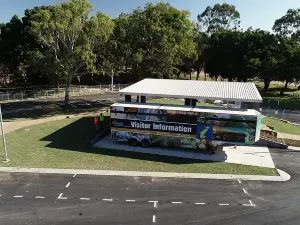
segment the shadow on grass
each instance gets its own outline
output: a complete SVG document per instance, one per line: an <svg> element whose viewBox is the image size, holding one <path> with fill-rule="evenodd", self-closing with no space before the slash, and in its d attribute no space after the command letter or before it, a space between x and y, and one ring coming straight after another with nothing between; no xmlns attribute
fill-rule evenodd
<svg viewBox="0 0 300 225"><path fill-rule="evenodd" d="M108 149L94 148L91 146L90 142L96 135L95 127L93 123L93 117L84 117L64 127L45 137L40 140L45 141L51 142L45 146L59 150L65 150L98 154L110 156L121 157L135 159L175 164L181 164L204 163L212 163L211 161L207 161L194 159L190 159L175 157L157 155L149 154ZM109 117L105 117L106 126L109 122Z"/></svg>

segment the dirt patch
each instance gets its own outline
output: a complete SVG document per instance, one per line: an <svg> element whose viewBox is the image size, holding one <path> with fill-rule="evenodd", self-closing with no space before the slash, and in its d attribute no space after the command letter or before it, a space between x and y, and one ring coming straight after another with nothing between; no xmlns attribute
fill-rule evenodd
<svg viewBox="0 0 300 225"><path fill-rule="evenodd" d="M290 146L300 147L300 141L298 140L284 139L283 139L286 144Z"/></svg>

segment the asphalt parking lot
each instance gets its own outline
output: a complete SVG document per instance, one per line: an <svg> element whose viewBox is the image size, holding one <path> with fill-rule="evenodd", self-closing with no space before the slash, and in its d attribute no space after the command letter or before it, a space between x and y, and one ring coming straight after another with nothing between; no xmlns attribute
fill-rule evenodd
<svg viewBox="0 0 300 225"><path fill-rule="evenodd" d="M276 167L288 172L292 178L286 182L273 182L234 180L191 179L139 177L103 176L81 175L13 173L0 173L0 218L1 224L10 225L23 224L98 224L203 224L299 224L300 218L299 212L300 208L300 155L299 151L280 150L272 149L271 153Z"/></svg>
<svg viewBox="0 0 300 225"><path fill-rule="evenodd" d="M7 222L4 224L15 224L19 220L31 222L37 218L45 224L56 222L70 222L70 224L76 224L72 218L85 218L89 221L102 221L106 224L133 224L133 220L137 224L146 224L153 223L166 224L170 219L174 221L181 221L181 212L186 212L192 220L198 221L205 215L209 215L213 213L228 212L232 210L243 211L257 207L249 195L247 189L243 187L243 182L239 180L228 181L172 179L142 177L115 177L80 175L24 174L17 173L11 174L1 174L0 193L1 220ZM62 215L60 210L64 210L66 214Z"/></svg>
<svg viewBox="0 0 300 225"><path fill-rule="evenodd" d="M27 101L9 102L8 102L1 104L2 108L3 114L5 114L17 111L27 111L31 110L47 108L51 106L61 107L61 109L64 105L64 100L63 98L59 98L57 99L47 99ZM101 95L97 95L70 97L70 107L76 109L84 109L97 107L111 104L118 100L123 99L117 94L105 94Z"/></svg>

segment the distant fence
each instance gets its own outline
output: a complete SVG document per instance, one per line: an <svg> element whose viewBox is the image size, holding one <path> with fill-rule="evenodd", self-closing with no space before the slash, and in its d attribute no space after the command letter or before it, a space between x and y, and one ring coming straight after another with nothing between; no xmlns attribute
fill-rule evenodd
<svg viewBox="0 0 300 225"><path fill-rule="evenodd" d="M4 90L0 90L0 101L10 101L27 100L31 99L54 98L59 98L65 96L65 88L42 87L34 87L21 89L20 88ZM111 88L111 84L107 85L97 85L91 86L81 85L71 86L69 90L70 96L79 96L84 95L101 94L113 91L118 91L128 86L128 84L115 84L112 91Z"/></svg>
<svg viewBox="0 0 300 225"><path fill-rule="evenodd" d="M280 109L264 109L261 111L264 116L272 117L284 120L287 120L293 123L295 123L300 124L300 115L299 111L295 111Z"/></svg>

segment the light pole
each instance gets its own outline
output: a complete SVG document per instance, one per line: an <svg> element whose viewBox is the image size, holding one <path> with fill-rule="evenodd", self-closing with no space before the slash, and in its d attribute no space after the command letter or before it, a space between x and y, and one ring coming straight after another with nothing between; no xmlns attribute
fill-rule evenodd
<svg viewBox="0 0 300 225"><path fill-rule="evenodd" d="M4 152L4 160L2 161L7 162L9 161L7 154L7 150L5 137L4 130L3 121L2 114L1 103L0 105L0 120L1 124L2 136L3 140Z"/></svg>

